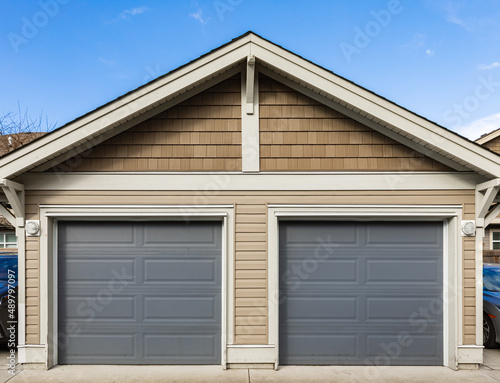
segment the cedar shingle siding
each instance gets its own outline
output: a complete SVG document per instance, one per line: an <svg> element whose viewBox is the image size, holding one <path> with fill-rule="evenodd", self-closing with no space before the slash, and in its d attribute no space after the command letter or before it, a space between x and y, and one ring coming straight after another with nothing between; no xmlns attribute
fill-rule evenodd
<svg viewBox="0 0 500 383"><path fill-rule="evenodd" d="M100 144L81 156L81 160L75 161L69 160L48 171L241 171L241 84L240 75L227 80L132 128Z"/></svg>
<svg viewBox="0 0 500 383"><path fill-rule="evenodd" d="M414 171L438 170L449 171L448 167L398 143L391 139L269 78L260 76L260 136L261 152L260 165L262 171L340 171L344 170L359 171L401 170Z"/></svg>

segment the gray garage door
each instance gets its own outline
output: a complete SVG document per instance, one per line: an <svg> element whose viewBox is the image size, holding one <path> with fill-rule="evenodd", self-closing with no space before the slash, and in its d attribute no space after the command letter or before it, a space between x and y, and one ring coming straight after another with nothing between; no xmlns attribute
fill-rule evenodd
<svg viewBox="0 0 500 383"><path fill-rule="evenodd" d="M58 327L58 359L61 364L220 364L221 311L221 223L217 222L134 222L60 222L58 233Z"/></svg>
<svg viewBox="0 0 500 383"><path fill-rule="evenodd" d="M414 365L443 365L442 275L443 271L443 224L439 222L280 222L280 364Z"/></svg>

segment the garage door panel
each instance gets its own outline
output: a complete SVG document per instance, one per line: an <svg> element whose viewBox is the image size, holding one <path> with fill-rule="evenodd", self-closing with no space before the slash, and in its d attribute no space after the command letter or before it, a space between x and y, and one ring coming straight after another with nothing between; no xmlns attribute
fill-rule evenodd
<svg viewBox="0 0 500 383"><path fill-rule="evenodd" d="M301 252L291 253L288 259L283 262L282 279L283 283L297 283L298 279L302 283L330 283L352 281L356 281L357 271L357 261L345 259L329 259L317 261L312 254L301 259L305 254ZM309 274L315 274L310 279Z"/></svg>
<svg viewBox="0 0 500 383"><path fill-rule="evenodd" d="M304 362L312 362L309 364L316 364L319 360L319 364L332 363L332 355L339 357L352 357L359 354L359 344L358 335L354 334L339 334L335 335L323 334L317 335L309 334L306 336L299 335L287 337L285 342L280 343L280 347L289 350L287 354L280 357L281 364L303 364Z"/></svg>
<svg viewBox="0 0 500 383"><path fill-rule="evenodd" d="M105 223L91 222L81 222L77 225L70 225L60 226L58 234L64 238L64 242L59 243L60 248L86 246L90 245L94 247L109 246L131 246L134 242L134 227L122 222L115 222L111 225Z"/></svg>
<svg viewBox="0 0 500 383"><path fill-rule="evenodd" d="M418 362L426 362L431 361L441 355L436 353L436 350L442 348L441 334L437 333L433 335L423 335L415 333L401 333L395 336L390 336L372 335L367 337L367 357L372 358L381 357L389 357L392 359L399 359L401 363L396 364L404 364L404 361L409 359L414 360L419 364Z"/></svg>
<svg viewBox="0 0 500 383"><path fill-rule="evenodd" d="M425 364L442 365L443 313L439 304L442 300L443 279L442 252L442 223L434 222L407 223L403 222L285 222L280 222L280 301L280 364L373 364L373 357L379 354L381 343L397 340L399 335L411 333L415 341L406 347L398 356L383 364L415 365ZM336 232L343 225L349 228L348 232L356 233L356 246L337 246L332 242L323 258L315 256L318 245L317 232L322 230L322 235L328 237L327 229ZM410 240L412 245L408 249L400 239L391 240L394 235ZM297 243L299 231L301 239L310 238L303 243Z"/></svg>
<svg viewBox="0 0 500 383"><path fill-rule="evenodd" d="M210 222L196 222L192 224L183 222L175 226L171 226L166 233L163 223L149 223L143 226L144 234L144 238L143 245L155 245L159 246L166 245L170 247L177 247L185 248L187 243L190 246L205 245L204 249L212 247L216 248L220 241L219 232Z"/></svg>
<svg viewBox="0 0 500 383"><path fill-rule="evenodd" d="M420 247L423 245L438 248L442 247L442 237L439 230L442 226L442 222L426 222L425 227L419 222L402 222L398 225L388 222L380 222L375 225L368 226L366 230L366 245L383 245L384 247L401 246L405 248L412 247L416 245Z"/></svg>
<svg viewBox="0 0 500 383"><path fill-rule="evenodd" d="M357 228L353 226L346 226L341 223L335 223L325 224L321 222L317 222L315 226L315 233L311 237L310 233L304 233L302 223L297 223L289 222L280 234L280 238L281 244L285 244L292 249L295 247L310 247L310 245L321 245L326 246L333 244L338 247L342 245L354 245L358 243L358 237Z"/></svg>
<svg viewBox="0 0 500 383"><path fill-rule="evenodd" d="M101 246L101 242L88 240L87 246L83 248L80 242L68 242L65 233L70 233L72 241L78 232L83 238L87 232L92 234L96 232L93 223L102 232L113 235L117 222L59 222L58 248L59 259L58 276L59 335L69 339L67 348L60 341L59 364L153 364L157 363L178 364L220 364L221 308L221 242L222 234L220 222L192 222L188 224L177 222L124 222L117 225L128 233L133 232L133 241L129 246L113 247ZM145 240L148 235L156 242L145 246ZM203 239L193 246L190 239L195 237ZM201 245L208 240L212 241L205 248ZM160 232L164 233L163 238L157 238Z"/></svg>
<svg viewBox="0 0 500 383"><path fill-rule="evenodd" d="M387 259L367 260L367 282L381 282L388 283L392 282L409 283L429 283L434 285L439 278L437 274L442 272L441 266L442 260L437 257L434 259L428 260L396 259Z"/></svg>
<svg viewBox="0 0 500 383"><path fill-rule="evenodd" d="M319 321L326 320L330 321L334 318L351 319L355 319L356 315L357 298L331 297L319 297L315 294L310 296L291 298L287 299L287 301L282 307L282 311L287 317L290 324L293 324L294 320L308 320Z"/></svg>
<svg viewBox="0 0 500 383"><path fill-rule="evenodd" d="M73 335L71 336L66 348L67 353L70 353L76 355L86 355L91 356L96 352L100 355L117 355L121 354L127 356L133 356L134 352L135 336L130 334L123 333L111 335L104 334L92 335L87 334Z"/></svg>
<svg viewBox="0 0 500 383"><path fill-rule="evenodd" d="M183 355L189 355L193 358L198 358L202 361L212 361L214 354L220 346L220 340L218 340L218 334L214 332L213 334L199 333L194 333L187 335L180 336L175 334L169 335L146 335L144 338L144 359L165 360L182 360Z"/></svg>
<svg viewBox="0 0 500 383"><path fill-rule="evenodd" d="M64 319L62 322L70 320L73 322L83 322L105 320L136 320L135 312L136 302L136 297L132 296L127 297L123 296L111 298L105 298L101 300L90 298L87 296L77 296L73 295L61 303L59 308L61 315Z"/></svg>
<svg viewBox="0 0 500 383"><path fill-rule="evenodd" d="M376 320L387 320L391 321L400 319L408 321L412 316L417 315L419 311L429 307L436 298L435 296L426 298L418 297L419 298L403 297L387 297L381 298L367 297L366 301L367 309L367 321Z"/></svg>
<svg viewBox="0 0 500 383"><path fill-rule="evenodd" d="M101 281L107 283L111 280L119 278L120 280L131 281L133 280L135 261L132 259L108 259L104 258L100 259L85 259L84 257L68 260L62 267L62 271L66 277L66 278L60 282L63 284L67 281L73 283L80 281L83 283L91 283Z"/></svg>
<svg viewBox="0 0 500 383"><path fill-rule="evenodd" d="M164 281L169 284L175 281L190 281L192 284L195 280L196 283L209 281L216 283L216 280L218 261L217 259L175 259L166 260L156 259L144 259L144 282L155 281Z"/></svg>
<svg viewBox="0 0 500 383"><path fill-rule="evenodd" d="M144 319L148 320L152 319L170 320L188 319L192 320L201 319L210 319L215 323L219 322L219 317L218 313L219 309L217 296L207 297L179 297L173 296L171 297L146 297L145 302Z"/></svg>

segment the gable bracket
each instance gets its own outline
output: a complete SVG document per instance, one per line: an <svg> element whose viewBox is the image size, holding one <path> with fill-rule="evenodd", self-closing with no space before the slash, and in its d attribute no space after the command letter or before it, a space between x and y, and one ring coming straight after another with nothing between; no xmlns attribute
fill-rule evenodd
<svg viewBox="0 0 500 383"><path fill-rule="evenodd" d="M5 194L7 198L8 202L12 208L15 217L14 226L20 228L24 227L25 210L24 207L24 185L18 183L7 179L2 179L0 182L0 186ZM9 219L9 215L5 217L12 223ZM4 213L3 212L0 208L0 212Z"/></svg>
<svg viewBox="0 0 500 383"><path fill-rule="evenodd" d="M500 203L499 203L489 212L485 218L485 227L487 227L500 213Z"/></svg>
<svg viewBox="0 0 500 383"><path fill-rule="evenodd" d="M250 115L254 114L254 106L255 84L255 56L249 55L247 58L246 84L246 114Z"/></svg>
<svg viewBox="0 0 500 383"><path fill-rule="evenodd" d="M500 179L495 179L490 181L480 184L476 186L475 212L476 224L479 227L486 227L497 216L500 211L500 204L491 209L491 205L495 202L500 188Z"/></svg>

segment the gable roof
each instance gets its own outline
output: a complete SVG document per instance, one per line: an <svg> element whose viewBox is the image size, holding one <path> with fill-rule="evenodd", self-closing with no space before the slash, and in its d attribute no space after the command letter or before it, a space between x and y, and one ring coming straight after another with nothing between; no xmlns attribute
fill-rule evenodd
<svg viewBox="0 0 500 383"><path fill-rule="evenodd" d="M500 128L488 133L484 134L479 138L475 140L476 143L480 145L483 145L496 138L500 136Z"/></svg>
<svg viewBox="0 0 500 383"><path fill-rule="evenodd" d="M125 130L239 72L249 56L254 56L260 72L279 81L336 110L458 171L474 171L488 177L500 177L500 157L469 140L403 108L253 33L249 32L226 44L96 109L0 159L0 173L2 178L11 178L33 169L45 170Z"/></svg>
<svg viewBox="0 0 500 383"><path fill-rule="evenodd" d="M46 134L46 132L24 132L22 133L17 133L2 135L0 135L0 157L1 157L29 143Z"/></svg>

